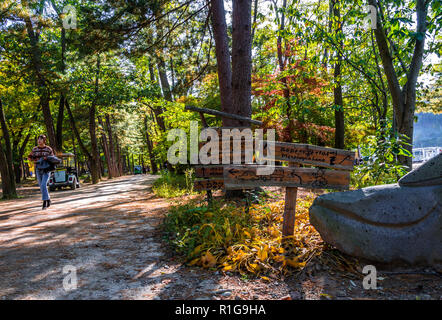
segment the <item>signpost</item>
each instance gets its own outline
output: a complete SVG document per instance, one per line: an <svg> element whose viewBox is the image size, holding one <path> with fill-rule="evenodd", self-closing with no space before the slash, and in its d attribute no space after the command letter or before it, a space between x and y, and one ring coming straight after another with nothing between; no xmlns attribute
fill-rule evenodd
<svg viewBox="0 0 442 320"><path fill-rule="evenodd" d="M223 189L247 189L264 186L279 186L286 187L282 236L292 236L294 231L297 191L298 187L317 189L348 189L350 181L350 172L353 168L355 157L355 152L306 144L275 142L274 156L268 153L267 146L268 142L264 140L264 155L253 154L255 160L257 156L262 159L271 158L275 160L288 162L288 166L275 166L272 174L258 175L257 171L260 166L255 163L244 163L247 142L242 141L239 149L232 148L233 142L229 140L229 146L223 146L220 137L218 153L219 164L207 165L199 165L194 168L197 178L194 184L195 190L207 190L209 195L210 190ZM262 125L260 121L212 110L186 106L187 110L199 112L205 128L207 125L203 113L221 116ZM241 152L241 164L222 164L223 157L226 158L226 154L230 153L230 161L234 152ZM199 149L204 148L207 142L199 143ZM223 128L214 128L217 132L221 133ZM315 167L298 167L302 165Z"/></svg>

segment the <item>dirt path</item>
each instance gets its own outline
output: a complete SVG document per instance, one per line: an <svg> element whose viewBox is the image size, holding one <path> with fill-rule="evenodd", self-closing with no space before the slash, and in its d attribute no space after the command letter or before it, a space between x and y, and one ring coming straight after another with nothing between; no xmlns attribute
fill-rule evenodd
<svg viewBox="0 0 442 320"><path fill-rule="evenodd" d="M71 191L52 192L53 205L47 210L42 211L39 195L31 198L0 203L0 296L4 299L46 299L143 298L151 298L156 295L140 284L141 280L133 281L142 269L148 274L154 271L161 253L153 231L160 221L167 203L154 197L149 191L151 184L154 180L154 176L130 176ZM77 267L78 289L68 292L63 289L63 280L65 276L62 271L67 264Z"/></svg>
<svg viewBox="0 0 442 320"><path fill-rule="evenodd" d="M361 281L352 280L343 273L325 269L320 266L296 278L277 279L267 282L260 279L250 279L234 274L226 274L185 266L172 255L165 245L158 228L170 205L169 201L155 197L150 189L155 176L146 175L123 177L73 191L52 192L53 206L42 212L40 199L37 195L24 199L0 202L0 299L319 299L323 298L344 299L414 299L418 297L424 299L441 299L441 277L404 274L405 279L401 281L399 275L385 277L379 284L380 290L363 290ZM63 287L63 281L67 275L62 273L65 266L72 266L77 269L78 289L67 291Z"/></svg>

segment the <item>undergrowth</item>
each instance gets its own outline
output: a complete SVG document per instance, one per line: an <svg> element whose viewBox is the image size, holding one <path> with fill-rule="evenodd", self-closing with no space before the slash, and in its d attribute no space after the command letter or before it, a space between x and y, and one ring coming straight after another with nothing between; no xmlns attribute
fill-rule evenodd
<svg viewBox="0 0 442 320"><path fill-rule="evenodd" d="M309 194L305 197L298 199L294 235L283 239L281 231L283 218L284 201L266 202L251 205L248 214L244 206L239 206L234 202L214 202L210 207L202 204L199 200L194 200L184 204L172 207L166 219L164 225L167 238L177 252L183 255L189 265L196 265L206 268L220 269L224 271L238 272L242 274L256 274L267 280L267 274L285 274L289 272L302 270L310 260L321 253L325 245L320 236L309 222L308 210L314 199L315 194Z"/></svg>
<svg viewBox="0 0 442 320"><path fill-rule="evenodd" d="M193 189L193 180L194 182L193 173L193 169L188 169L190 170L186 170L184 175L182 175L167 171L161 171L161 177L156 180L153 185L152 189L154 193L160 197L165 198L169 198L180 197L186 195L193 194L197 194Z"/></svg>

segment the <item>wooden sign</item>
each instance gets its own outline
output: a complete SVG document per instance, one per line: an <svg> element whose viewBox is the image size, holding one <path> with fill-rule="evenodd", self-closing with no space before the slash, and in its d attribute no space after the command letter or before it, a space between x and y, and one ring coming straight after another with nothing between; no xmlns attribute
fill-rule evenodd
<svg viewBox="0 0 442 320"><path fill-rule="evenodd" d="M222 128L214 128L217 132L220 139L219 152L219 165L195 166L196 176L203 179L197 179L194 183L195 190L207 190L208 199L209 203L212 198L211 190L220 189L240 189L253 188L259 186L286 186L285 203L283 222L283 236L292 236L294 231L297 191L297 187L327 189L348 189L350 181L350 172L353 168L355 157L355 152L311 145L279 142L275 142L274 160L289 161L289 167L276 166L271 174L258 174L257 169L265 167L254 164L230 165L222 165L223 154L222 141ZM262 122L244 117L209 109L198 108L186 105L186 109L199 113L204 127L208 127L204 114L209 114L242 121L245 123L262 125ZM297 164L311 165L339 170L332 170L321 168L299 168ZM230 138L229 145L230 160L233 161L233 140ZM241 150L234 150L241 153L241 157L244 161L245 142L241 141ZM264 146L263 155L257 155L263 159L272 159L267 156L266 140ZM199 143L200 150L207 142ZM253 153L256 157L257 150L252 149ZM245 128L237 128L241 130Z"/></svg>
<svg viewBox="0 0 442 320"><path fill-rule="evenodd" d="M355 152L351 151L317 146L313 145L279 142L275 142L275 160L286 161L330 168L344 170L352 170L353 168L355 157ZM266 159L267 149L265 143L264 148L264 154L261 158Z"/></svg>
<svg viewBox="0 0 442 320"><path fill-rule="evenodd" d="M223 143L220 139L218 146L218 163L211 163L214 164L222 164L224 159L228 159L227 164L236 164L253 163L254 152L254 148L253 141L230 141L223 149ZM210 158L215 149L211 148L209 149L203 149L207 154ZM208 142L199 142L199 150L201 150ZM241 159L240 163L234 163L234 159ZM249 153L245 152L247 147L249 151L250 149ZM248 156L248 160L246 163L246 154Z"/></svg>
<svg viewBox="0 0 442 320"><path fill-rule="evenodd" d="M198 191L205 190L211 190L224 189L224 180L222 179L196 179L194 182L194 189Z"/></svg>
<svg viewBox="0 0 442 320"><path fill-rule="evenodd" d="M319 168L279 167L275 167L273 173L268 175L257 175L257 169L261 166L251 165L238 165L234 166L224 166L224 183L226 188L232 188L242 186L245 188L250 187L269 186L299 187L317 189L348 189L350 178L349 172L343 171L330 170Z"/></svg>
<svg viewBox="0 0 442 320"><path fill-rule="evenodd" d="M199 178L223 178L224 167L221 165L203 165L201 166L196 166L194 167L195 171L195 176Z"/></svg>

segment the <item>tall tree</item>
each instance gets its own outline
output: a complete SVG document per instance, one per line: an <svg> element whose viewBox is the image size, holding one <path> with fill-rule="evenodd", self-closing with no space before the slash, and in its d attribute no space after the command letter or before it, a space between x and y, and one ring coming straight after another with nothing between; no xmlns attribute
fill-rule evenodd
<svg viewBox="0 0 442 320"><path fill-rule="evenodd" d="M212 25L214 34L216 50L218 74L219 78L221 103L222 111L233 114L251 117L251 65L252 61L251 56L251 0L233 0L232 25L232 53L230 58L228 46L227 27L225 20L225 14L224 5L222 0L212 0L211 5ZM234 126L245 125L240 121L229 119L223 119L223 126Z"/></svg>
<svg viewBox="0 0 442 320"><path fill-rule="evenodd" d="M13 166L12 152L11 145L11 141L8 127L6 121L3 105L0 98L0 127L2 132L2 136L4 141L4 149L0 138L0 171L2 178L2 182L3 198L12 198L17 196L16 190L15 177Z"/></svg>
<svg viewBox="0 0 442 320"><path fill-rule="evenodd" d="M411 60L408 66L404 64L403 59L399 58L400 62L398 66L394 61L395 56L392 52L398 53L396 46L391 39L388 38L388 33L385 27L386 19L380 3L375 0L369 0L369 4L377 10L376 28L374 32L389 90L392 100L395 123L398 132L405 135L409 138L409 143L402 146L412 154L413 128L414 115L416 104L416 89L417 81L422 64L426 37L427 25L428 7L432 1L428 0L415 0L416 19L416 32L410 34L414 43ZM398 160L411 171L412 165L412 158L408 156L400 155ZM406 80L405 84L401 86L399 80L399 74L405 71L406 75Z"/></svg>
<svg viewBox="0 0 442 320"><path fill-rule="evenodd" d="M57 152L57 142L53 119L50 108L50 88L43 68L41 47L39 42L40 38L40 24L35 27L31 19L31 9L28 1L23 0L22 4L25 10L24 20L31 48L31 61L37 80L37 85L40 98L40 104L42 109L44 122L51 147ZM37 11L38 15L43 11L44 1Z"/></svg>
<svg viewBox="0 0 442 320"><path fill-rule="evenodd" d="M231 113L249 117L251 117L251 71L252 67L251 50L251 10L252 0L233 0L232 25L232 93L233 103Z"/></svg>
<svg viewBox="0 0 442 320"><path fill-rule="evenodd" d="M212 21L212 25L215 42L218 74L221 105L221 110L224 112L232 112L233 103L232 90L232 74L227 27L225 16L224 1L222 0L210 0L211 5L210 9ZM223 118L223 126L234 126L236 122L233 119Z"/></svg>
<svg viewBox="0 0 442 320"><path fill-rule="evenodd" d="M337 51L335 60L334 69L334 81L335 81L333 89L334 97L334 105L335 127L335 148L342 149L344 148L344 135L345 131L344 116L343 99L341 77L342 55L341 51ZM333 9L329 11L333 12L332 21L334 21L336 38L338 39L338 44L342 49L344 41L342 29L343 27L343 21L341 20L340 7L340 0L330 0L331 5Z"/></svg>
<svg viewBox="0 0 442 320"><path fill-rule="evenodd" d="M91 169L92 183L97 184L100 179L100 158L99 154L98 143L96 133L96 110L99 91L100 62L100 54L97 54L96 65L95 85L94 92L94 97L90 105L89 112L89 131L91 142Z"/></svg>

